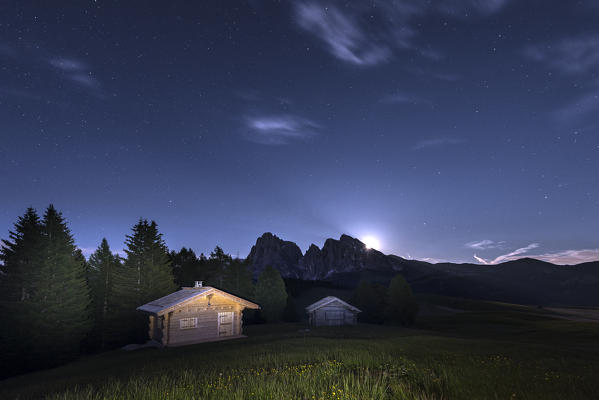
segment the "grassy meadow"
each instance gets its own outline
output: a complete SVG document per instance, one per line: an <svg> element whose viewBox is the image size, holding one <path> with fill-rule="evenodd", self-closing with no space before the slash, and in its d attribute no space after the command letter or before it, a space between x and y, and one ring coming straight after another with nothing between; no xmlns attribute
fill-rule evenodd
<svg viewBox="0 0 599 400"><path fill-rule="evenodd" d="M159 350L145 349L132 352L115 351L87 357L62 367L11 378L0 382L0 398L102 399L599 399L599 324L555 318L555 313L532 307L431 297L423 297L422 314L416 327L410 328L362 324L354 327L305 329L303 324L252 325L244 328L249 338Z"/></svg>

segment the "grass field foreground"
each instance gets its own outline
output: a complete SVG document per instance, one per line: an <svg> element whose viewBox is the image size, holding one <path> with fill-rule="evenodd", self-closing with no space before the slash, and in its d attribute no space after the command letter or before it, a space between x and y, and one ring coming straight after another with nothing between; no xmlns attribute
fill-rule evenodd
<svg viewBox="0 0 599 400"><path fill-rule="evenodd" d="M599 324L552 319L517 307L488 305L482 308L478 305L471 310L450 315L422 317L418 329L372 325L338 328L321 328L304 331L305 326L298 324L257 325L246 327L247 339L220 342L160 350L148 349L132 352L115 351L86 358L62 367L21 376L0 382L0 398L104 399L472 399L597 399L599 395Z"/></svg>

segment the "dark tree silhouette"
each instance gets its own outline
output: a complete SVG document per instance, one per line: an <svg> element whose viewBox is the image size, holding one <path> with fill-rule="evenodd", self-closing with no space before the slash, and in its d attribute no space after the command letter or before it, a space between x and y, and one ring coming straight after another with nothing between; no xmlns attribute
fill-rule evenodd
<svg viewBox="0 0 599 400"><path fill-rule="evenodd" d="M225 272L231 263L232 261L232 257L224 252L223 249L218 246L217 245L211 253L207 263L208 269L207 273L208 275L208 282L213 285L222 288L224 284L225 276Z"/></svg>
<svg viewBox="0 0 599 400"><path fill-rule="evenodd" d="M112 253L105 237L95 252L90 256L88 264L88 281L92 296L92 303L94 314L94 328L91 333L92 346L95 345L104 350L107 345L115 340L114 314L116 305L114 297L114 290L115 276L121 265L119 256Z"/></svg>
<svg viewBox="0 0 599 400"><path fill-rule="evenodd" d="M231 259L223 274L223 289L244 298L249 299L254 298L254 285L252 279L252 275L247 261L239 259Z"/></svg>
<svg viewBox="0 0 599 400"><path fill-rule="evenodd" d="M388 291L387 300L387 317L389 321L401 323L403 325L411 325L415 320L416 315L418 311L418 306L410 286L403 276L398 274L391 280Z"/></svg>
<svg viewBox="0 0 599 400"><path fill-rule="evenodd" d="M42 261L39 268L34 268L30 277L32 283L31 292L26 300L25 312L31 334L35 338L31 348L39 354L43 354L56 360L71 358L79 353L81 341L91 327L90 298L85 275L85 266L74 244L74 240L61 214L51 204L46 211L42 223Z"/></svg>
<svg viewBox="0 0 599 400"><path fill-rule="evenodd" d="M169 258L168 251L155 222L140 219L138 223L133 227L132 234L127 236L125 253L127 254L122 267L118 269L114 283L114 294L117 312L116 316L121 322L124 332L123 340L141 342L147 340L147 317L135 311L137 307L157 298L164 296L176 290Z"/></svg>
<svg viewBox="0 0 599 400"><path fill-rule="evenodd" d="M193 286L195 280L209 281L207 261L203 254L198 258L192 249L183 247L179 252L172 250L169 254L175 282L180 287L189 286Z"/></svg>
<svg viewBox="0 0 599 400"><path fill-rule="evenodd" d="M19 217L14 226L14 230L9 233L9 239L3 240L0 249L0 259L3 263L0 267L0 312L3 317L2 329L0 329L0 352L3 356L3 362L0 362L0 376L20 372L26 369L31 353L30 343L33 338L26 332L26 309L29 305L28 300L33 290L33 283L31 276L35 270L41 268L42 258L42 231L43 227L37 212L32 208L28 208L23 216Z"/></svg>
<svg viewBox="0 0 599 400"><path fill-rule="evenodd" d="M359 314L359 319L364 322L377 323L382 323L384 319L385 305L386 300L385 297L387 289L383 286L378 284L374 284L365 280L361 280L353 296L352 302L363 312Z"/></svg>
<svg viewBox="0 0 599 400"><path fill-rule="evenodd" d="M277 270L271 266L267 266L260 275L257 282L255 290L256 291L255 298L256 302L260 305L262 317L268 322L273 322L281 319L283 311L286 305L287 297L287 293L285 288L285 284L278 270Z"/></svg>

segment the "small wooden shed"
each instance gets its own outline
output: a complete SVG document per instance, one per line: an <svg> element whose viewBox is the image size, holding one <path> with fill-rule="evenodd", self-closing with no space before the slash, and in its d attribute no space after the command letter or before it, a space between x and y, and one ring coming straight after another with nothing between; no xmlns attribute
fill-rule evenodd
<svg viewBox="0 0 599 400"><path fill-rule="evenodd" d="M199 280L194 287L185 287L178 291L138 307L136 309L149 315L149 338L167 346L174 346L242 337L242 312L244 308L257 309L261 308L256 304L213 287L203 286Z"/></svg>
<svg viewBox="0 0 599 400"><path fill-rule="evenodd" d="M357 314L361 312L361 310L334 296L328 296L310 305L305 308L309 318L309 324L315 326L348 325L355 325L357 322Z"/></svg>

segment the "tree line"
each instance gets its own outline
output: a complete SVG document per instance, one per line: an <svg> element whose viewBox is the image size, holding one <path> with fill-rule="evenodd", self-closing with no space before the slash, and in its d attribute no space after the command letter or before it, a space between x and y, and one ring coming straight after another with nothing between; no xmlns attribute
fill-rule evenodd
<svg viewBox="0 0 599 400"><path fill-rule="evenodd" d="M388 287L377 283L373 283L366 280L361 280L358 285L354 293L351 301L363 312L358 315L361 322L400 324L406 326L414 323L418 312L418 305L409 284L402 275L397 274L390 282Z"/></svg>
<svg viewBox="0 0 599 400"><path fill-rule="evenodd" d="M106 239L102 240L97 249L87 260L78 248L62 214L50 205L41 217L32 207L20 216L0 249L0 312L3 320L0 332L0 377L55 365L73 359L80 354L114 348L127 343L142 342L147 339L147 317L136 311L136 307L168 294L183 286L192 286L195 280L203 280L207 283L258 303L262 309L260 314L248 314L249 319L273 321L282 318L288 299L284 281L276 269L267 266L254 285L247 261L231 257L217 246L209 256L197 255L191 249L183 248L179 251L169 251L155 221L141 219L134 225L130 234L126 236L124 257L112 252Z"/></svg>

